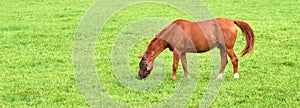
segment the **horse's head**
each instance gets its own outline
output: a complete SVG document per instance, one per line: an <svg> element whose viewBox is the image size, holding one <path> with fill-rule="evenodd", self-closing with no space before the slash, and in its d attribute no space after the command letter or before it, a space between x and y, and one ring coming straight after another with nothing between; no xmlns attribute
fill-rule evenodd
<svg viewBox="0 0 300 108"><path fill-rule="evenodd" d="M140 67L138 74L138 79L140 79L140 80L147 77L151 72L153 68L153 66L152 62L151 62L145 58L147 58L147 56L145 53L143 56L139 56L140 59L141 57L141 60L139 64L139 69Z"/></svg>

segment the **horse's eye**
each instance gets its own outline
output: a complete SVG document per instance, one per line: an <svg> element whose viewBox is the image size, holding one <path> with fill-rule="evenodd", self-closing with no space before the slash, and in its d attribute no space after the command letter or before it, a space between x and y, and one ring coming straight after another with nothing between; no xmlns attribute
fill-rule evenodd
<svg viewBox="0 0 300 108"><path fill-rule="evenodd" d="M142 68L146 68L147 66L147 64L141 64L140 68L141 67Z"/></svg>
<svg viewBox="0 0 300 108"><path fill-rule="evenodd" d="M143 67L146 68L147 68L147 64L143 64Z"/></svg>
<svg viewBox="0 0 300 108"><path fill-rule="evenodd" d="M147 68L147 64L145 63L141 63L139 64L140 68Z"/></svg>

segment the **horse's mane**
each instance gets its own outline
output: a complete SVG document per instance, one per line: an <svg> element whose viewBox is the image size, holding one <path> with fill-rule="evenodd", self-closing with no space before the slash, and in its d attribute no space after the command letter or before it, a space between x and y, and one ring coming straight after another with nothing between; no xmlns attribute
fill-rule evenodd
<svg viewBox="0 0 300 108"><path fill-rule="evenodd" d="M162 30L157 34L155 36L150 42L148 45L144 54L149 54L151 50L150 48L153 44L159 40L163 40L166 38L163 38L167 35L171 35L169 34L172 33L172 29L174 33L173 27L174 29L174 26L178 26L176 25L176 21L175 21L173 22Z"/></svg>
<svg viewBox="0 0 300 108"><path fill-rule="evenodd" d="M150 50L149 51L149 47L153 45L153 44L158 38L156 36L155 38L151 40L146 49L145 55L146 54L148 54Z"/></svg>

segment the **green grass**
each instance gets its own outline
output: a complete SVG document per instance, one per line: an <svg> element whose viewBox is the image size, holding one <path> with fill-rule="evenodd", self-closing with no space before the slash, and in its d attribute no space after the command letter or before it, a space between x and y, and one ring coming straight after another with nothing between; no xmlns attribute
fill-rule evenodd
<svg viewBox="0 0 300 108"><path fill-rule="evenodd" d="M84 14L86 10L93 2L79 1L67 1L63 2L57 1L11 1L1 1L1 15L0 54L1 73L0 84L0 106L5 107L56 107L86 106L85 102L81 97L78 92L73 73L72 58L72 49L74 34L77 30L77 26L81 18Z"/></svg>
<svg viewBox="0 0 300 108"><path fill-rule="evenodd" d="M0 2L1 17L0 52L0 107L90 107L79 92L73 70L72 57L72 52L74 37L77 27L85 13L95 1L83 1L79 0L71 1L11 1L8 0ZM254 31L255 35L255 48L254 55L250 55L245 57L239 57L239 71L241 78L237 80L232 78L232 66L230 62L227 66L225 77L218 95L211 107L300 107L300 61L299 50L300 40L299 36L300 32L300 9L300 1L281 1L277 0L269 1L254 0L250 1L246 0L239 1L225 0L220 0L214 1L204 0L204 2L210 10L214 17L222 17L246 21L250 24ZM161 85L153 89L149 92L140 92L132 90L122 86L114 74L112 67L112 50L115 41L122 30L126 30L127 26L145 17L159 17L168 20L161 25L166 25L173 20L180 18L192 20L186 14L178 12L174 8L152 3L140 4L124 9L112 17L106 24L101 32L101 36L97 40L95 52L95 63L101 85L106 93L108 93L119 102L128 106L141 107L156 105L171 97L178 88L179 80L184 79L182 68L178 68L178 80L174 82L170 81L172 66L172 53L166 49L158 58L160 62L156 62L154 70L146 81L140 81L144 83L161 75L166 74ZM200 80L197 81L198 85L190 100L185 106L188 107L197 107L206 89L210 75L211 67L211 53L198 54L200 63ZM138 65L139 59L136 57L142 54L151 38L145 38L134 43L128 54L129 58L128 62L128 66L132 75L137 75ZM241 51L245 44L240 33L235 48L236 52ZM154 71L159 67L163 67L166 72ZM123 34L129 34L137 31L130 31ZM136 10L145 10L142 12L132 12ZM153 28L157 31L161 28ZM148 33L146 37L152 37ZM143 34L139 32L143 38Z"/></svg>

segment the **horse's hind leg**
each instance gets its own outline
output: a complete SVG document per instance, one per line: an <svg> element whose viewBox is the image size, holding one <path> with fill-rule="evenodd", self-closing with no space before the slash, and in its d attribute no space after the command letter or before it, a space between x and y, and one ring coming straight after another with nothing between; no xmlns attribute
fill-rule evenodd
<svg viewBox="0 0 300 108"><path fill-rule="evenodd" d="M181 55L181 61L184 71L184 73L185 77L189 78L190 77L188 73L187 67L186 54L184 51Z"/></svg>
<svg viewBox="0 0 300 108"><path fill-rule="evenodd" d="M173 69L172 80L174 81L176 78L176 72L178 68L179 57L179 53L175 48L173 51Z"/></svg>
<svg viewBox="0 0 300 108"><path fill-rule="evenodd" d="M221 63L220 71L219 72L219 76L218 74L217 78L222 78L224 73L225 68L228 62L227 55L226 51L224 47L219 47L220 49Z"/></svg>
<svg viewBox="0 0 300 108"><path fill-rule="evenodd" d="M227 51L226 49L227 53L229 56L232 62L234 71L234 78L239 78L238 71L238 59L233 49L227 49Z"/></svg>

